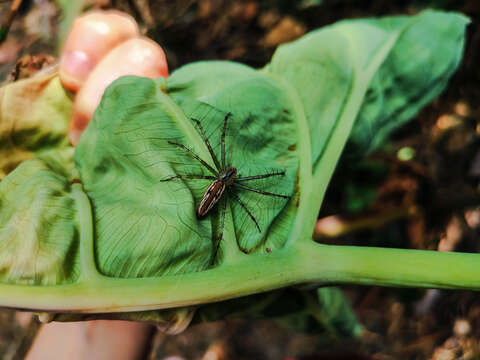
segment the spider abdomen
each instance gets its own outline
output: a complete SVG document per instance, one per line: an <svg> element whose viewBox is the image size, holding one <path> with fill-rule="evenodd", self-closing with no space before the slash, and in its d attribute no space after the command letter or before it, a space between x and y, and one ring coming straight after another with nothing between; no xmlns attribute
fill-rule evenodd
<svg viewBox="0 0 480 360"><path fill-rule="evenodd" d="M206 215L215 205L220 199L224 191L226 186L225 182L219 180L215 180L206 190L201 201L199 206L197 210L197 217L200 218Z"/></svg>

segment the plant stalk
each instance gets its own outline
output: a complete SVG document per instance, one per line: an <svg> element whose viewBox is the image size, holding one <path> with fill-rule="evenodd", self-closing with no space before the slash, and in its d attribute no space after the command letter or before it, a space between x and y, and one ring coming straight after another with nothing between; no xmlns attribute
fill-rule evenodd
<svg viewBox="0 0 480 360"><path fill-rule="evenodd" d="M8 284L0 284L0 305L23 309L61 312L94 313L136 311L171 308L220 301L302 283L336 284L341 283L352 283L370 285L480 290L480 255L474 254L364 247L322 245L311 241L303 241L293 246L266 254L245 256L243 260L231 265L225 265L201 272L156 278L118 279L103 277L93 282L80 282L72 284L52 286L39 286Z"/></svg>

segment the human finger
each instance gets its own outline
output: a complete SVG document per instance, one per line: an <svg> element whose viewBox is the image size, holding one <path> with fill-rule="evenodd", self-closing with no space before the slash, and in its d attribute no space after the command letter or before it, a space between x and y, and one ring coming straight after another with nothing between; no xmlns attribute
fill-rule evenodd
<svg viewBox="0 0 480 360"><path fill-rule="evenodd" d="M146 38L135 38L122 43L107 54L92 72L85 83L77 94L74 105L73 117L70 127L69 137L72 144L75 145L92 117L94 112L100 101L104 91L108 85L118 78L125 75L135 75L154 79L161 76L168 77L168 68L164 51L158 44L151 40Z"/></svg>
<svg viewBox="0 0 480 360"><path fill-rule="evenodd" d="M139 30L137 24L133 18L127 14L116 11L92 11L76 19L66 40L62 53L60 62L59 75L63 85L70 90L77 91L83 84L90 73L107 53L108 54L114 47L127 40L139 36Z"/></svg>

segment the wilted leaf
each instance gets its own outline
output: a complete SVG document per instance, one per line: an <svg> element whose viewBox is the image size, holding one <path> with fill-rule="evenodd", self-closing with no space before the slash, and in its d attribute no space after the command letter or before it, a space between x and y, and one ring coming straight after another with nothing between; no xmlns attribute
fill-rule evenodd
<svg viewBox="0 0 480 360"><path fill-rule="evenodd" d="M78 227L75 221L76 210L74 200L70 194L70 182L62 173L62 164L58 163L52 167L46 162L39 159L32 159L22 164L0 183L0 253L0 278L2 282L37 285L52 285L73 282L78 275L77 263L78 255ZM72 150L62 158L66 163L71 162Z"/></svg>
<svg viewBox="0 0 480 360"><path fill-rule="evenodd" d="M69 145L67 137L68 126L72 111L72 103L65 89L61 85L57 75L52 74L36 76L32 78L19 81L0 88L0 180L23 161L31 158L36 154L55 148L65 148Z"/></svg>

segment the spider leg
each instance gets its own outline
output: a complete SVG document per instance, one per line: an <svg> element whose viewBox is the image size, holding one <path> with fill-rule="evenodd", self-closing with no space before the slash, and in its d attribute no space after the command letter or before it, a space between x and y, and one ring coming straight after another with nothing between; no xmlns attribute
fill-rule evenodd
<svg viewBox="0 0 480 360"><path fill-rule="evenodd" d="M215 251L213 255L212 262L212 264L217 255L221 242L223 238L224 227L225 223L225 219L227 203L226 197L223 201L223 203L221 209L221 214L220 231L219 235L215 249Z"/></svg>
<svg viewBox="0 0 480 360"><path fill-rule="evenodd" d="M272 173L259 175L244 177L238 177L234 180L237 181L244 181L248 180L261 179L270 177L275 176L283 176L285 175L285 171L280 171L282 172L278 172Z"/></svg>
<svg viewBox="0 0 480 360"><path fill-rule="evenodd" d="M196 124L200 132L200 134L205 143L206 144L212 158L217 169L222 169L218 160L218 159L215 154L208 139L204 130L199 120L192 118L192 119Z"/></svg>
<svg viewBox="0 0 480 360"><path fill-rule="evenodd" d="M169 144L175 145L183 149L197 160L204 166L213 174L216 176L218 176L218 172L206 162L203 160L191 150L185 146L181 144L172 141L168 141Z"/></svg>
<svg viewBox="0 0 480 360"><path fill-rule="evenodd" d="M164 182L176 179L203 179L214 180L217 178L212 176L198 175L182 175L178 174L162 180L160 180L160 182Z"/></svg>
<svg viewBox="0 0 480 360"><path fill-rule="evenodd" d="M245 190L247 190L258 193L263 195L272 196L278 197L286 199L289 199L290 197L285 195L272 193L260 190L238 183L235 183L234 181L233 185L234 185Z"/></svg>
<svg viewBox="0 0 480 360"><path fill-rule="evenodd" d="M229 194L238 202L255 224L259 232L261 232L261 230L257 221L250 211L248 209L246 206L246 205L234 192L230 191Z"/></svg>
<svg viewBox="0 0 480 360"><path fill-rule="evenodd" d="M221 155L222 169L225 169L226 167L225 154L225 137L227 126L227 122L228 118L232 115L230 112L225 116L224 121L224 125L223 130L221 136Z"/></svg>

